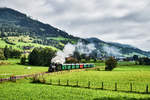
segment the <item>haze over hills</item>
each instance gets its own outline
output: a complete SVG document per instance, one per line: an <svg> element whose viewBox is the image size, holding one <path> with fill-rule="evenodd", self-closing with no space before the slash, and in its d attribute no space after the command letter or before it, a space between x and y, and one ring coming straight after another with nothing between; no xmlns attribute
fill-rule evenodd
<svg viewBox="0 0 150 100"><path fill-rule="evenodd" d="M91 38L85 39L78 37L73 36L68 34L68 33L63 31L48 24L45 24L37 20L35 20L27 16L27 15L12 9L8 8L0 8L0 30L1 42L5 42L7 44L14 46L19 44L23 44L16 47L22 49L26 46L34 47L32 46L35 46L31 44L38 44L46 46L50 46L59 49L63 49L64 45L66 45L69 41L69 43L76 44L79 40L87 44L88 43L94 43L97 50L103 54L105 53L104 47L115 48L121 55L119 56L132 56L136 54L137 55L146 56L150 56L150 52L147 52L131 46L129 45L122 44L118 43L112 43L106 42L96 38Z"/></svg>

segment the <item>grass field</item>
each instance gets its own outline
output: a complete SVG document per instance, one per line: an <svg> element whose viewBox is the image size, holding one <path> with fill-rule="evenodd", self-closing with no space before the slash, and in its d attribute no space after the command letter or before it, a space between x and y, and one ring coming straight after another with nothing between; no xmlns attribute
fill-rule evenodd
<svg viewBox="0 0 150 100"><path fill-rule="evenodd" d="M60 78L62 86L63 85L66 85L66 81L69 80L69 83L72 85L76 85L76 81L78 81L80 86L83 87L87 87L88 85L88 81L92 82L91 83L91 88L101 88L101 83L104 82L104 87L105 89L114 90L115 84L116 83L118 83L118 90L123 91L130 91L130 83L134 84L133 85L133 91L140 92L145 92L147 83L149 86L150 84L150 66L137 66L133 65L135 66L123 66L119 67L112 71L101 71L91 70L79 72L71 72L60 74L45 75L47 81L48 83L51 79L53 82L53 84L58 84L58 81Z"/></svg>
<svg viewBox="0 0 150 100"><path fill-rule="evenodd" d="M128 93L111 91L101 90L97 90L81 88L68 87L60 86L55 86L43 84L34 84L29 82L29 80L20 80L16 82L18 83L14 83L10 82L0 84L0 99L3 100L148 100L150 99L150 95L148 94L142 94Z"/></svg>
<svg viewBox="0 0 150 100"><path fill-rule="evenodd" d="M0 61L0 64L2 62L5 64L1 65L0 66L0 78L7 78L11 76L12 75L21 75L32 74L41 72L45 72L48 71L48 67L42 66L33 66L25 65L21 65L17 64L21 61L18 59L8 59L10 60ZM31 69L27 69L27 67L31 67Z"/></svg>
<svg viewBox="0 0 150 100"><path fill-rule="evenodd" d="M150 95L148 94L140 94L145 91L146 84L150 85L150 66L144 66L134 65L134 62L119 62L118 67L116 68L112 71L104 71L104 63L97 63L96 62L97 68L103 69L99 71L95 70L89 70L78 72L73 72L67 71L60 73L47 74L43 76L46 79L46 83L50 83L50 79L51 80L53 85L43 84L35 84L31 83L31 79L30 78L18 80L17 82L5 82L0 84L0 100L32 100L72 100L70 99L77 100L148 100L150 99ZM0 66L0 73L4 73L5 72L10 73L12 72L20 75L25 74L29 74L43 71L47 71L48 68L44 67L35 66L30 69L32 70L24 69L25 66L15 64L20 61L18 60L11 59L7 62L11 63L8 65L4 65ZM140 92L140 93L125 93L130 91L130 83L134 84L133 85L133 91ZM105 90L97 90L94 88L102 88L101 83L103 82L104 84L104 89L107 89ZM115 86L116 81L118 83L117 90L119 91L113 91ZM83 87L87 87L90 80L90 89L86 88L80 88ZM69 85L72 85L70 86L66 86L66 83L68 79L69 81ZM80 87L75 87L77 81ZM60 82L61 86L57 85L60 78Z"/></svg>

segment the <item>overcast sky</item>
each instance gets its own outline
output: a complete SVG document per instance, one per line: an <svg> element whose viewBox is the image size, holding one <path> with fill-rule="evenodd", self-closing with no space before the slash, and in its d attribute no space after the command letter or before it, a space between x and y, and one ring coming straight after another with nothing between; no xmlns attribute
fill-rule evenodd
<svg viewBox="0 0 150 100"><path fill-rule="evenodd" d="M72 35L81 37L85 38L92 37L96 37L105 41L117 42L126 44L130 44L144 50L150 50L150 0L0 0L0 7L7 7L15 9L22 12L35 19L37 19L45 23L51 24L51 25L66 31L67 32Z"/></svg>

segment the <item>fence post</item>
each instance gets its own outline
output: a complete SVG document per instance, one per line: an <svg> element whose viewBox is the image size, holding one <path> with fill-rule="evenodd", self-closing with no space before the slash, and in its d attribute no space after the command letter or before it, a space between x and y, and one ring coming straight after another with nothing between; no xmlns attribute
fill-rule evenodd
<svg viewBox="0 0 150 100"><path fill-rule="evenodd" d="M50 79L50 85L52 85L52 79Z"/></svg>
<svg viewBox="0 0 150 100"><path fill-rule="evenodd" d="M15 83L17 79L17 78L15 75L14 80Z"/></svg>
<svg viewBox="0 0 150 100"><path fill-rule="evenodd" d="M12 76L10 76L9 79L10 82L12 80Z"/></svg>
<svg viewBox="0 0 150 100"><path fill-rule="evenodd" d="M132 83L130 83L130 92L132 92L132 87L133 87Z"/></svg>
<svg viewBox="0 0 150 100"><path fill-rule="evenodd" d="M88 81L88 88L90 88L90 81Z"/></svg>
<svg viewBox="0 0 150 100"><path fill-rule="evenodd" d="M69 80L67 80L67 86L69 86Z"/></svg>
<svg viewBox="0 0 150 100"><path fill-rule="evenodd" d="M104 85L102 81L102 91L104 89Z"/></svg>
<svg viewBox="0 0 150 100"><path fill-rule="evenodd" d="M117 91L117 83L115 83L115 91Z"/></svg>
<svg viewBox="0 0 150 100"><path fill-rule="evenodd" d="M60 85L60 78L58 81L58 85Z"/></svg>
<svg viewBox="0 0 150 100"><path fill-rule="evenodd" d="M148 90L148 88L149 88L147 84L146 87L146 93L150 92Z"/></svg>
<svg viewBox="0 0 150 100"><path fill-rule="evenodd" d="M78 82L77 80L76 85L78 88Z"/></svg>

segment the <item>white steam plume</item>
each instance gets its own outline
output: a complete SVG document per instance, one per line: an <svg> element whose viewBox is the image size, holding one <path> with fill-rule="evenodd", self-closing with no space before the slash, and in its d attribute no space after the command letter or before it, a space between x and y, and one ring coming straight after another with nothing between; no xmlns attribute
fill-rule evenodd
<svg viewBox="0 0 150 100"><path fill-rule="evenodd" d="M87 45L83 44L82 42L78 42L75 46L76 51L77 51L81 54L86 54L87 56L93 51L96 49L94 44L91 44L91 43Z"/></svg>
<svg viewBox="0 0 150 100"><path fill-rule="evenodd" d="M86 45L81 42L78 42L78 43L74 45L69 43L66 45L65 46L63 50L64 51L58 51L56 55L57 56L53 58L51 62L56 63L60 63L61 64L65 63L65 58L68 57L72 56L75 51L77 51L81 54L84 54L89 55L92 51L96 49L94 45L95 44L90 44Z"/></svg>
<svg viewBox="0 0 150 100"><path fill-rule="evenodd" d="M110 46L103 46L103 50L107 53L107 56L113 56L117 57L122 55L120 52L120 50L114 47Z"/></svg>
<svg viewBox="0 0 150 100"><path fill-rule="evenodd" d="M63 64L65 62L65 58L71 56L75 50L75 46L69 43L67 45L66 44L63 50L64 51L58 51L56 55L57 56L53 58L52 61L52 62L57 63Z"/></svg>

